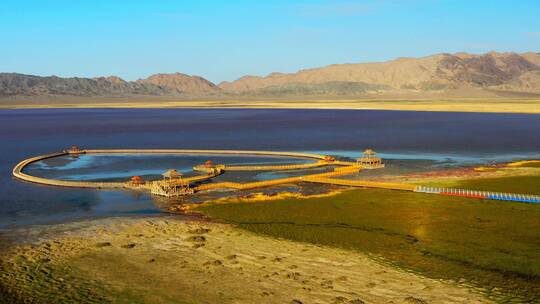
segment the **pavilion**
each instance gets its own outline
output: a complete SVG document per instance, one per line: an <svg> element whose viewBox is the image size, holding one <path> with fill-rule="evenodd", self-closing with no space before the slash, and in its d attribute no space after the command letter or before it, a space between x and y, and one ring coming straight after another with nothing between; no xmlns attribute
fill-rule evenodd
<svg viewBox="0 0 540 304"><path fill-rule="evenodd" d="M362 157L357 159L357 163L366 169L371 169L384 168L385 164L383 163L382 158L376 156L377 153L374 150L370 149L366 149L363 153Z"/></svg>
<svg viewBox="0 0 540 304"><path fill-rule="evenodd" d="M160 181L152 182L151 193L157 195L169 197L180 196L186 195L194 193L194 189L190 187L190 184L188 180L183 180L182 178L183 174L174 169L170 169L165 172L162 175L164 179Z"/></svg>

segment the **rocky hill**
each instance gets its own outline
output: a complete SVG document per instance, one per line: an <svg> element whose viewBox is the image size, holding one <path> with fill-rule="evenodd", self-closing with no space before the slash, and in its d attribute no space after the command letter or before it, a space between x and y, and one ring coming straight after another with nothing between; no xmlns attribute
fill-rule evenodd
<svg viewBox="0 0 540 304"><path fill-rule="evenodd" d="M0 96L40 96L44 95L53 96L61 95L94 97L97 96L169 96L202 95L215 93L221 91L218 87L205 79L197 76L190 76L183 74L157 74L145 79L129 82L115 76L94 78L63 78L54 76L44 77L12 73L0 73Z"/></svg>
<svg viewBox="0 0 540 304"><path fill-rule="evenodd" d="M527 93L540 93L540 70L534 70L536 71L531 71L523 74L518 77L513 79L498 86L493 87L493 89L504 91L518 92Z"/></svg>
<svg viewBox="0 0 540 304"><path fill-rule="evenodd" d="M196 94L216 93L222 90L211 82L201 77L197 76L190 76L185 74L179 73L175 73L173 74L156 74L149 77L145 79L139 80L138 79L137 83L144 84L149 84L159 86L159 87L172 89L178 92L186 92Z"/></svg>
<svg viewBox="0 0 540 304"><path fill-rule="evenodd" d="M540 91L540 84L537 80L536 71L540 70L540 53L527 53L523 54L491 52L483 55L473 55L464 53L450 54L440 54L419 58L401 58L390 61L377 63L343 64L337 64L319 68L303 70L295 73L273 73L265 77L246 76L232 82L223 82L218 86L229 92L259 92L263 89L303 84L309 84L312 88L316 86L326 86L330 83L357 83L366 86L376 87L378 91L402 90L423 91L433 91L456 90L470 88L497 89L519 89L524 86L529 91Z"/></svg>

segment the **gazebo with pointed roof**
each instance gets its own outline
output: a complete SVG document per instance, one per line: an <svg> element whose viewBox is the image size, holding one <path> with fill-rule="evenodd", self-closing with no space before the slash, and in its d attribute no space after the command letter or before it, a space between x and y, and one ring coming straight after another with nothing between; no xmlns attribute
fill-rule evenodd
<svg viewBox="0 0 540 304"><path fill-rule="evenodd" d="M140 185L145 183L143 179L142 179L140 175L139 177L138 175L136 176L132 176L130 180L131 184L136 185Z"/></svg>
<svg viewBox="0 0 540 304"><path fill-rule="evenodd" d="M357 163L361 165L363 168L368 169L373 169L382 168L385 166L382 160L382 158L376 156L377 153L372 149L367 149L363 151L363 155L362 157L357 159Z"/></svg>
<svg viewBox="0 0 540 304"><path fill-rule="evenodd" d="M364 149L363 155L364 153L364 157L372 157L376 155L376 152L372 149L366 149L365 151Z"/></svg>
<svg viewBox="0 0 540 304"><path fill-rule="evenodd" d="M84 150L79 147L75 145L74 145L69 148L64 150L64 152L71 154L81 154L85 153L85 150Z"/></svg>
<svg viewBox="0 0 540 304"><path fill-rule="evenodd" d="M332 156L328 155L327 155L325 156L324 157L324 161L328 162L332 162L336 161L336 158Z"/></svg>
<svg viewBox="0 0 540 304"><path fill-rule="evenodd" d="M159 181L153 182L151 186L151 193L157 195L169 197L186 195L194 193L194 189L190 187L189 179L182 179L182 173L174 169L170 169L165 172L161 175L165 178Z"/></svg>
<svg viewBox="0 0 540 304"><path fill-rule="evenodd" d="M161 175L166 179L177 179L181 178L183 174L179 172L175 169L170 169L168 170Z"/></svg>
<svg viewBox="0 0 540 304"><path fill-rule="evenodd" d="M214 162L212 160L208 160L204 163L204 167L209 168L215 167L214 166Z"/></svg>

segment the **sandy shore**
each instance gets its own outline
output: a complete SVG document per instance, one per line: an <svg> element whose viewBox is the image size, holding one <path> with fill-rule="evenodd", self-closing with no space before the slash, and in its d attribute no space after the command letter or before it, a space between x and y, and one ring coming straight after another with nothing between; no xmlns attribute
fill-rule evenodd
<svg viewBox="0 0 540 304"><path fill-rule="evenodd" d="M17 100L13 101L3 99L0 103L0 109L47 108L239 108L290 109L360 109L383 110L424 111L482 112L489 113L521 113L540 114L540 99L496 99L472 98L470 99L428 100L368 100L364 99L354 100L270 100L259 101L239 100L219 100L207 101L203 100L189 101L145 100L116 100L112 99L94 100L89 99L76 101L64 100L52 102L44 102Z"/></svg>
<svg viewBox="0 0 540 304"><path fill-rule="evenodd" d="M430 279L381 264L360 253L260 236L223 224L196 221L188 222L169 217L158 218L98 220L47 228L45 234L26 229L25 233L37 238L36 244L15 246L3 253L1 282L3 290L18 298L65 299L86 302L129 302L166 303L413 303L489 303L490 301L463 284Z"/></svg>

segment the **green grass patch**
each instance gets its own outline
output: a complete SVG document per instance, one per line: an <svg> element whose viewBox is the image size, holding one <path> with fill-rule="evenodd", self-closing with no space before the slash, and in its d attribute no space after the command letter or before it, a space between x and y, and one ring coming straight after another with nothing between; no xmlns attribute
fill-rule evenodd
<svg viewBox="0 0 540 304"><path fill-rule="evenodd" d="M482 286L496 294L502 289L507 300L516 295L528 301L540 301L540 205L492 201L387 190L372 189L350 191L330 197L307 199L287 199L271 202L249 203L202 206L196 209L214 218L234 223L241 228L258 233L299 241L339 247L362 251L393 264L437 278L458 279L463 278L477 286ZM525 190L526 186L516 185L514 189ZM479 186L495 185L486 181ZM467 186L473 185L469 180Z"/></svg>
<svg viewBox="0 0 540 304"><path fill-rule="evenodd" d="M448 187L472 190L513 193L520 194L529 194L540 195L540 176L532 175L528 176L523 176L502 177L490 178L481 178L467 179L459 181L436 181L425 183L420 182L419 184L437 187Z"/></svg>
<svg viewBox="0 0 540 304"><path fill-rule="evenodd" d="M479 190L514 193L525 194L536 194L540 195L540 176L516 176L514 177L484 178L464 180L459 183L459 187L464 189Z"/></svg>

